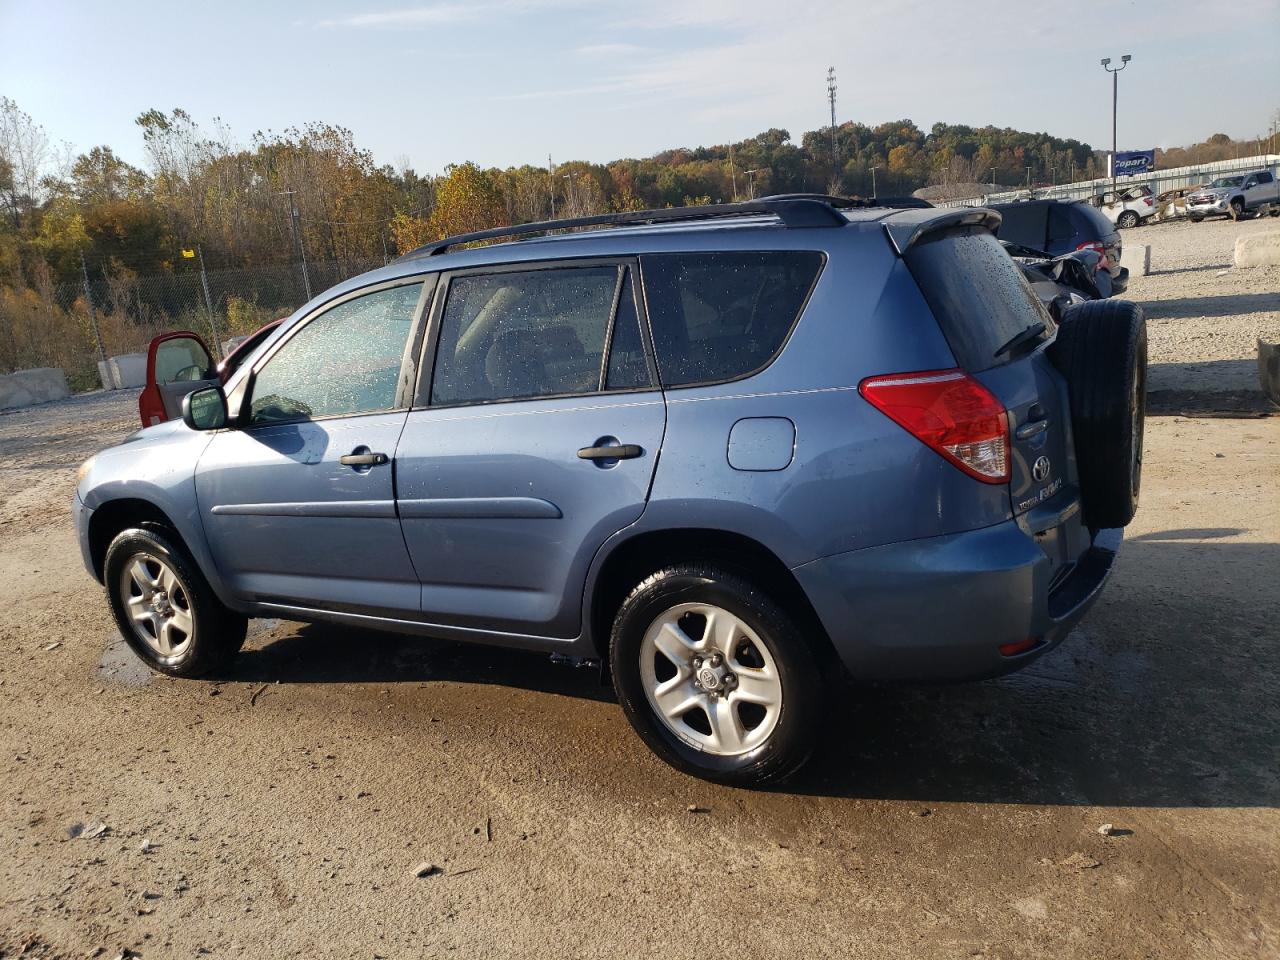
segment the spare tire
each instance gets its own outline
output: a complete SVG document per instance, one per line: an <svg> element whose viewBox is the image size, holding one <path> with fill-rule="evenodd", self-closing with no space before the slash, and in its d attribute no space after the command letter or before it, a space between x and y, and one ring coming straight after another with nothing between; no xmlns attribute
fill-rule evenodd
<svg viewBox="0 0 1280 960"><path fill-rule="evenodd" d="M1108 299L1081 303L1066 309L1049 356L1068 381L1074 442L1085 522L1093 529L1123 527L1131 521L1137 509L1141 476L1146 390L1147 340L1143 309L1131 302Z"/></svg>

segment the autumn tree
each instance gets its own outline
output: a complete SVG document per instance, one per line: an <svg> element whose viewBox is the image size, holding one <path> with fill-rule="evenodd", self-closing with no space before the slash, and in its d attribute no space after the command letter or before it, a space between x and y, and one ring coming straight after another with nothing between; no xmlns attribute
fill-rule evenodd
<svg viewBox="0 0 1280 960"><path fill-rule="evenodd" d="M506 206L493 176L470 161L447 167L445 177L437 184L435 208L429 219L430 230L436 240L449 236L483 230L502 225L506 218Z"/></svg>

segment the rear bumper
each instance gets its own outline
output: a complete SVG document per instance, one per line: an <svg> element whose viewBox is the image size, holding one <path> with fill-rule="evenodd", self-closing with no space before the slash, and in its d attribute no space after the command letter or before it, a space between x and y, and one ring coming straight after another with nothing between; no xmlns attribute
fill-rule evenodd
<svg viewBox="0 0 1280 960"><path fill-rule="evenodd" d="M847 668L856 678L881 680L948 681L983 679L1018 670L1056 646L1094 603L1109 575L1123 535L1122 530L1101 530L1067 573L1051 586L1052 565L1048 556L1016 520L960 534L868 548L811 562L793 569ZM999 647L1031 638L1038 639L1034 648L1010 658L1000 654Z"/></svg>

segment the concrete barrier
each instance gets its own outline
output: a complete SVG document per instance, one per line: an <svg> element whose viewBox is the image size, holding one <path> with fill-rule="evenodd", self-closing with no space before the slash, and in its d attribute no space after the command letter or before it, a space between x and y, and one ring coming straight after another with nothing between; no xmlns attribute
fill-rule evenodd
<svg viewBox="0 0 1280 960"><path fill-rule="evenodd" d="M1236 267L1248 267L1280 265L1280 231L1238 237L1236 241L1234 252L1234 263Z"/></svg>
<svg viewBox="0 0 1280 960"><path fill-rule="evenodd" d="M1146 276L1150 274L1151 270L1151 245L1138 245L1135 249L1136 257L1138 264L1134 271L1138 276Z"/></svg>
<svg viewBox="0 0 1280 960"><path fill-rule="evenodd" d="M1258 339L1258 369L1262 390L1275 405L1280 406L1280 344L1270 344Z"/></svg>
<svg viewBox="0 0 1280 960"><path fill-rule="evenodd" d="M64 398L69 396L70 392L64 373L60 368L34 368L0 376L0 409L22 407Z"/></svg>
<svg viewBox="0 0 1280 960"><path fill-rule="evenodd" d="M139 353L114 356L98 363L99 375L104 388L109 390L141 388L145 384L146 364L146 355Z"/></svg>

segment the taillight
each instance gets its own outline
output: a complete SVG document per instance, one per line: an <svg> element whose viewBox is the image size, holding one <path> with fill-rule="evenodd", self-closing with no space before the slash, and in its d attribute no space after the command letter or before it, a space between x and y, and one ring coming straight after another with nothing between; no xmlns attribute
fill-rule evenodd
<svg viewBox="0 0 1280 960"><path fill-rule="evenodd" d="M869 377L859 385L860 394L876 408L970 476L987 483L1006 483L1010 474L1008 423L1005 408L988 389L961 369Z"/></svg>
<svg viewBox="0 0 1280 960"><path fill-rule="evenodd" d="M1147 206L1154 206L1154 202L1152 198L1148 197L1143 197L1144 201Z"/></svg>
<svg viewBox="0 0 1280 960"><path fill-rule="evenodd" d="M1099 241L1088 241L1078 245L1076 251L1085 250L1091 250L1101 255L1105 255L1105 246Z"/></svg>

